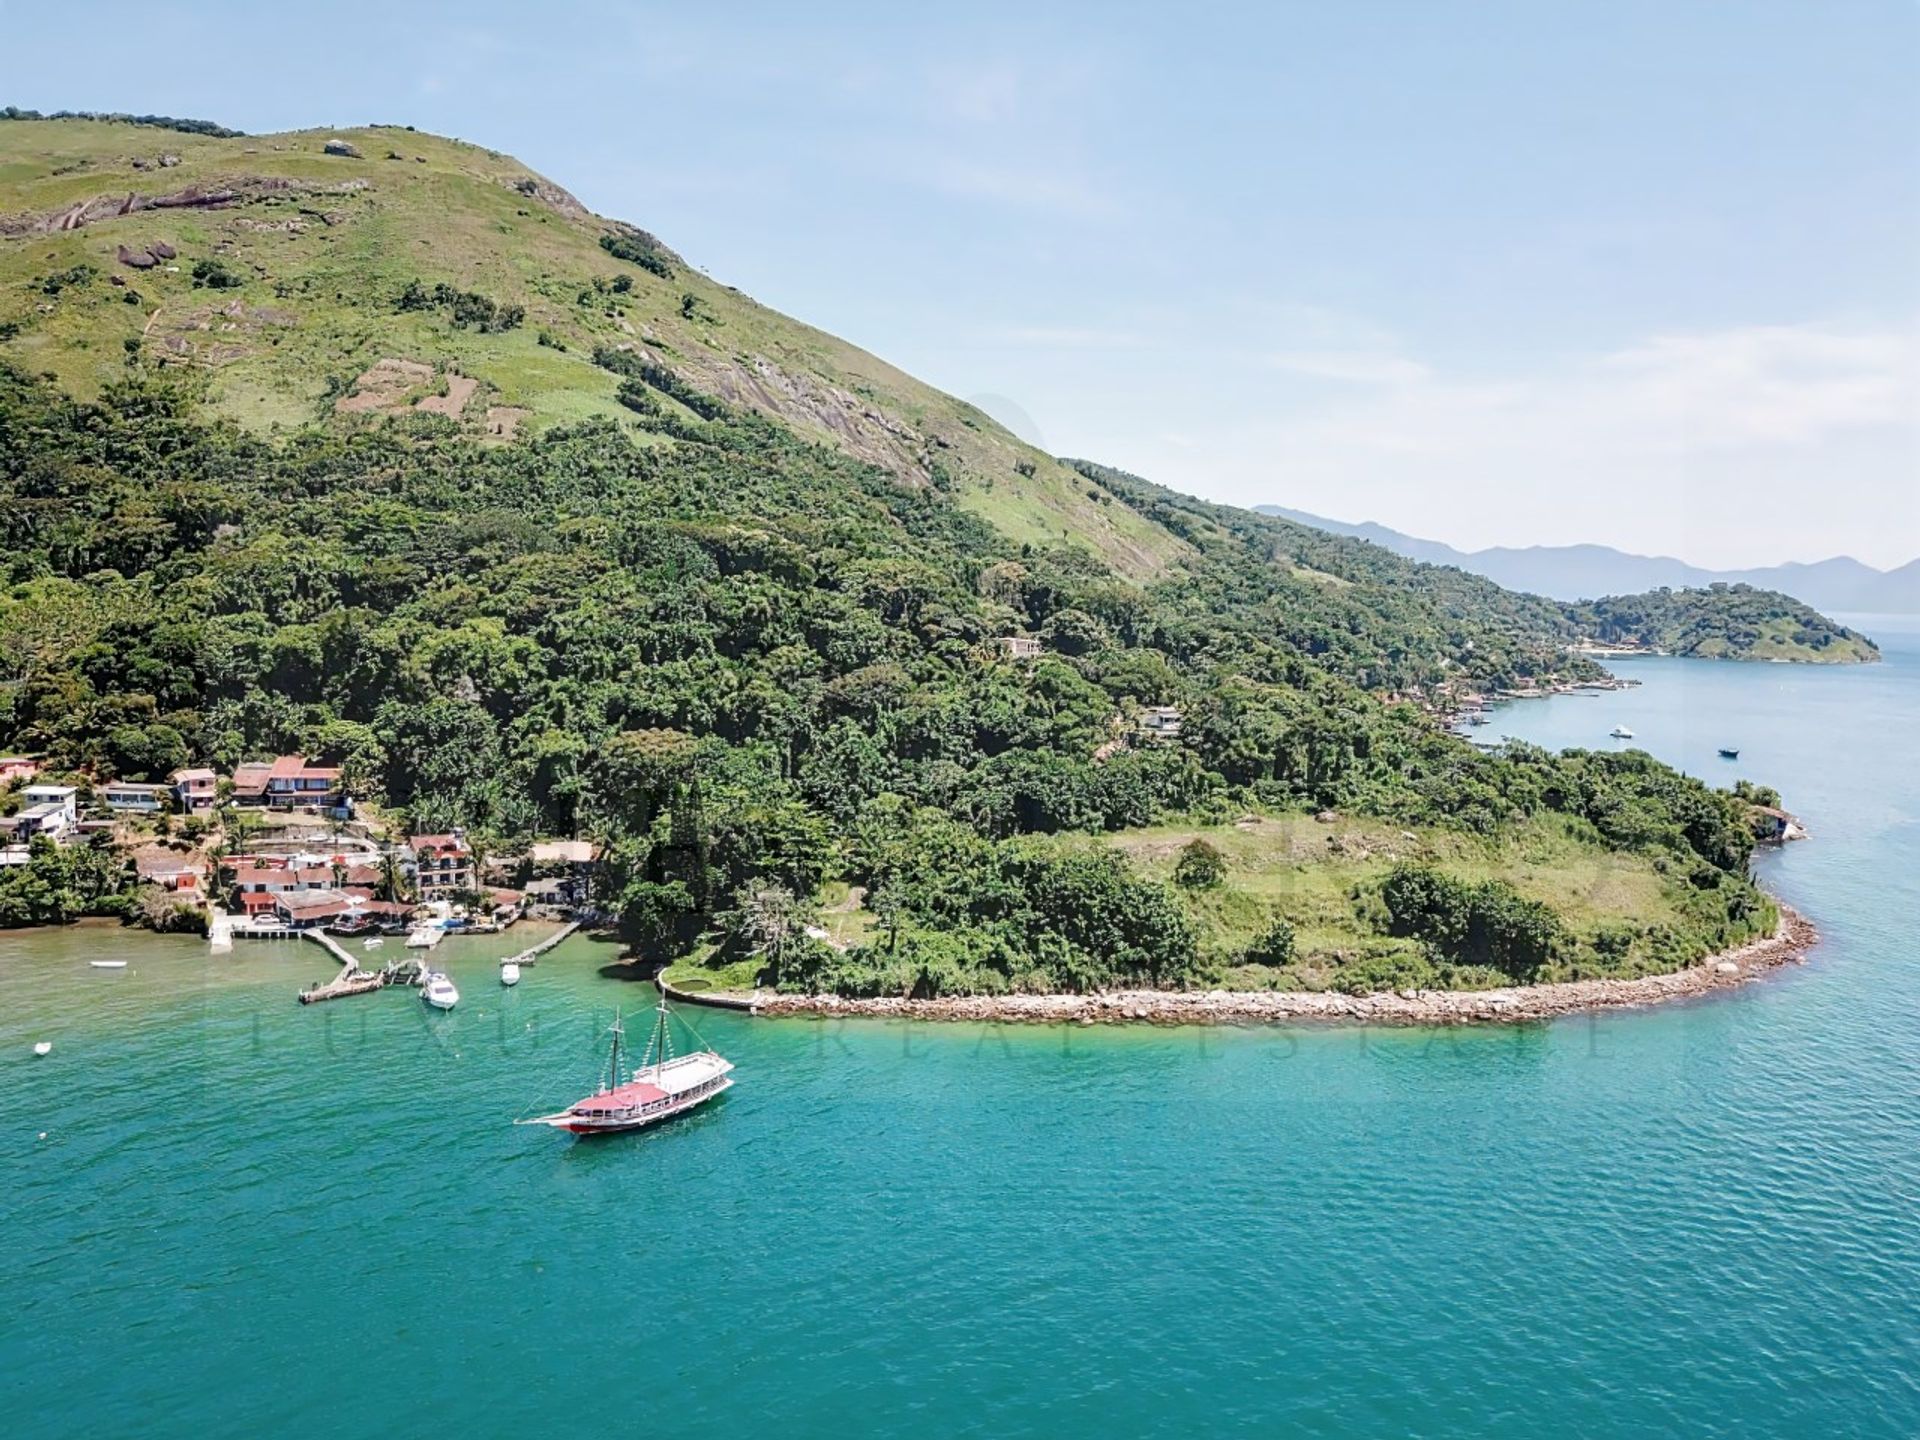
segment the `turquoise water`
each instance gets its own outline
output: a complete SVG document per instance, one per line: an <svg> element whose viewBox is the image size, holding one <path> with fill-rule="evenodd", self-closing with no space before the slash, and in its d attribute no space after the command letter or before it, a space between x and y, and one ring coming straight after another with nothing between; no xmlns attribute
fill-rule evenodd
<svg viewBox="0 0 1920 1440"><path fill-rule="evenodd" d="M1884 667L1828 671L1655 660L1620 665L1642 689L1509 707L1490 730L1595 746L1623 720L1649 749L1701 773L1777 783L1817 837L1766 861L1769 881L1816 918L1829 938L1807 965L1728 997L1652 1012L1491 1031L994 1029L693 1017L739 1068L739 1086L705 1111L649 1136L586 1144L506 1122L585 1087L613 1005L645 1006L652 991L604 974L612 947L572 939L509 993L493 984L492 958L525 939L451 941L442 951L465 996L444 1018L397 992L300 1009L292 992L331 968L313 946L254 943L218 959L196 944L95 929L0 936L0 1409L11 1435L631 1435L665 1427L718 1435L1113 1436L1195 1429L1209 1434L1908 1436L1920 1432L1920 981L1911 929L1920 898L1920 638L1866 622L1890 650ZM134 963L119 975L89 970L84 960L117 953Z"/></svg>

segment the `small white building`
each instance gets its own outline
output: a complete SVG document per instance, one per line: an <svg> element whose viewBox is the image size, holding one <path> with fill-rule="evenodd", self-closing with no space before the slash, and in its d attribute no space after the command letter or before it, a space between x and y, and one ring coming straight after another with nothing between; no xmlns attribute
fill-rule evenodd
<svg viewBox="0 0 1920 1440"><path fill-rule="evenodd" d="M1183 718L1181 710L1175 706L1151 706L1142 711L1139 723L1140 733L1149 740L1170 741L1178 738L1182 730Z"/></svg>
<svg viewBox="0 0 1920 1440"><path fill-rule="evenodd" d="M77 787L46 784L25 786L21 792L24 808L8 820L15 839L23 843L39 835L49 835L57 840L68 834L78 822Z"/></svg>

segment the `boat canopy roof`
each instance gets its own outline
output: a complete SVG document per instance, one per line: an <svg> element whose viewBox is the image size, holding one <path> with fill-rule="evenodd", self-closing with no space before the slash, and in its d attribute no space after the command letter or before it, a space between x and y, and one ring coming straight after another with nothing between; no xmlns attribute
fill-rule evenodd
<svg viewBox="0 0 1920 1440"><path fill-rule="evenodd" d="M667 1092L652 1084L635 1080L621 1085L607 1092L576 1102L569 1110L575 1114L591 1114L621 1111L667 1098Z"/></svg>

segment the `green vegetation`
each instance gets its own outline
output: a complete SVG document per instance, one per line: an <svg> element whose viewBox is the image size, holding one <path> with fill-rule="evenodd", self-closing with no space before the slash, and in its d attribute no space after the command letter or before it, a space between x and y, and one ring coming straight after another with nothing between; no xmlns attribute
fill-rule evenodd
<svg viewBox="0 0 1920 1440"><path fill-rule="evenodd" d="M1070 468L1025 447L976 412L698 276L631 231L617 233L505 158L406 131L346 132L409 163L319 154L320 136L284 136L285 153L246 155L214 137L181 141L181 180L267 165L323 192L338 212L321 243L270 186L235 211L140 213L0 246L0 304L20 327L0 353L0 742L99 780L298 750L342 765L355 792L419 831L465 825L487 849L536 835L591 834L607 843L602 899L642 955L696 961L701 974L869 994L1207 983L1249 970L1287 984L1445 983L1678 964L1766 924L1767 904L1748 879L1746 805L1639 756L1480 751L1438 730L1429 710L1454 690L1591 676L1562 607L1271 518L1205 504L1096 465ZM1285 829L1327 811L1421 841L1401 873L1370 848L1291 860L1295 899L1260 890L1268 873L1231 820L1250 811ZM403 398L436 371L529 414L511 444L464 413L334 407L376 359L421 357L395 374ZM33 176L0 187L16 215L85 198L61 163L114 159L96 124L0 126ZM46 278L164 238L189 272L144 271L162 320L129 352L141 316L86 283L47 300ZM205 316L189 277L202 260L232 275L219 358L164 321ZM1136 855L1127 837L1170 823L1188 832L1166 857ZM1000 640L1036 636L1040 655L1011 661ZM1147 729L1150 707L1178 707L1178 726Z"/></svg>
<svg viewBox="0 0 1920 1440"><path fill-rule="evenodd" d="M1721 583L1705 589L1660 589L1640 595L1611 597L1566 607L1579 630L1602 644L1644 646L1675 654L1714 658L1830 663L1858 663L1879 660L1879 650L1872 640L1833 621L1791 597L1747 585Z"/></svg>

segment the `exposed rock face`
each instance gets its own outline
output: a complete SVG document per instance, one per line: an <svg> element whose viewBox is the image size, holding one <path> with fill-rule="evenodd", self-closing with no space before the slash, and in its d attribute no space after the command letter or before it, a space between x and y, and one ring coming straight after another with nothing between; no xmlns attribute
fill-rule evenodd
<svg viewBox="0 0 1920 1440"><path fill-rule="evenodd" d="M368 188L368 182L356 178L324 185L292 180L281 177L237 176L214 182L196 182L168 195L148 196L133 191L122 195L100 195L51 213L0 216L0 236L16 236L76 230L97 223L148 210L179 208L220 208L256 200L312 193L349 194Z"/></svg>
<svg viewBox="0 0 1920 1440"><path fill-rule="evenodd" d="M540 177L528 175L507 182L517 193L539 202L561 214L573 219L591 219L591 212L566 190Z"/></svg>
<svg viewBox="0 0 1920 1440"><path fill-rule="evenodd" d="M151 269L158 263L156 257L148 250L130 250L125 244L117 245L116 256L119 263L141 270Z"/></svg>
<svg viewBox="0 0 1920 1440"><path fill-rule="evenodd" d="M335 137L327 140L323 146L323 152L329 155L360 159L361 151L351 143L341 138Z"/></svg>

